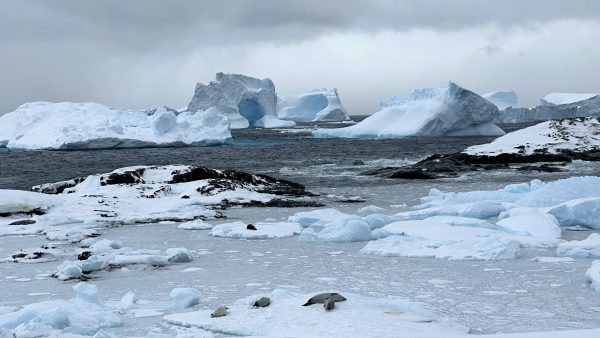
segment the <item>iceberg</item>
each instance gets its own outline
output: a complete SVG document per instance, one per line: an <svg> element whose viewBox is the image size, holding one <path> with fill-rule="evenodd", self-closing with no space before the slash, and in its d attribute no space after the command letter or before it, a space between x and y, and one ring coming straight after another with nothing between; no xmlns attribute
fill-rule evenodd
<svg viewBox="0 0 600 338"><path fill-rule="evenodd" d="M496 156L502 154L517 154L521 155L546 154L558 154L566 152L573 153L573 152L580 153L594 151L600 148L600 120L596 117L591 117L587 118L577 118L558 120L546 121L527 128L521 129L507 134L487 144L472 146L463 151L470 155L477 155Z"/></svg>
<svg viewBox="0 0 600 338"><path fill-rule="evenodd" d="M564 104L568 104L580 101L586 100L593 97L598 95L598 93L550 93L540 100L541 105L546 106L560 105Z"/></svg>
<svg viewBox="0 0 600 338"><path fill-rule="evenodd" d="M0 117L0 147L15 149L96 149L114 148L217 145L227 142L231 137L227 119L215 109L177 114L167 107L160 107L145 111L121 111L97 103L49 102L33 102L22 105L15 110Z"/></svg>
<svg viewBox="0 0 600 338"><path fill-rule="evenodd" d="M509 107L517 108L519 107L518 102L518 98L517 94L513 91L496 91L488 93L481 95L481 96L491 102L498 107L499 110L503 110Z"/></svg>
<svg viewBox="0 0 600 338"><path fill-rule="evenodd" d="M187 108L188 112L202 111L214 107L229 119L231 128L235 129L248 128L278 128L293 127L296 123L278 119L276 115L277 96L273 82L269 79L259 79L238 74L226 74L218 72L215 80L206 85L200 83L196 84L195 92Z"/></svg>
<svg viewBox="0 0 600 338"><path fill-rule="evenodd" d="M505 135L503 131L492 122L493 118L498 114L498 109L495 105L478 95L455 84L450 82L447 88L437 88L416 90L407 101L396 99L381 110L357 124L346 128L326 129L319 129L313 132L314 136L320 138L396 138L410 136L495 136Z"/></svg>
<svg viewBox="0 0 600 338"><path fill-rule="evenodd" d="M333 122L346 121L350 120L349 114L342 105L336 89L325 88L323 89L316 89L306 93L294 96L284 96L279 98L277 104L277 117L281 119L299 122L314 122L318 121L327 122Z"/></svg>

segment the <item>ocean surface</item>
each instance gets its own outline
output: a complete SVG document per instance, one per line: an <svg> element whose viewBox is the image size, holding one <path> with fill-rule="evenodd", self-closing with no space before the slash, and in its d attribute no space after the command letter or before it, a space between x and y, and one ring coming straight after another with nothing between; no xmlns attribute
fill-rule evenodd
<svg viewBox="0 0 600 338"><path fill-rule="evenodd" d="M463 150L468 146L490 142L493 137L412 137L390 140L322 139L312 138L309 126L304 128L275 130L253 129L232 130L233 142L228 145L209 147L157 148L47 151L0 151L0 189L17 189L28 190L34 185L65 180L91 174L108 172L121 167L140 165L188 164L221 169L233 169L255 173L263 173L292 180L310 187L327 187L360 185L362 181L354 178L361 172L378 167L395 166L417 161L433 153L449 153ZM376 180L371 184L387 184L381 180ZM331 124L326 127L337 127L342 125Z"/></svg>

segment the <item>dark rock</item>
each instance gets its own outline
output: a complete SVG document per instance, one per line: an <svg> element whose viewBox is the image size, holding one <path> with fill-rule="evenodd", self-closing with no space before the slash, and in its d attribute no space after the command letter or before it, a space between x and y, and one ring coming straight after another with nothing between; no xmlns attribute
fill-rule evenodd
<svg viewBox="0 0 600 338"><path fill-rule="evenodd" d="M21 220L10 223L8 224L11 225L26 225L35 224L36 222L36 221L31 219L27 219L25 220Z"/></svg>
<svg viewBox="0 0 600 338"><path fill-rule="evenodd" d="M129 170L100 176L100 185L103 186L107 185L124 184L136 184L145 183L141 177L145 171L145 168L138 168L134 170Z"/></svg>
<svg viewBox="0 0 600 338"><path fill-rule="evenodd" d="M78 260L86 260L94 254L90 251L82 251L78 256Z"/></svg>
<svg viewBox="0 0 600 338"><path fill-rule="evenodd" d="M30 189L33 191L47 194L58 194L63 193L65 189L73 187L85 180L85 177L79 177L70 180L52 183L50 183L34 186Z"/></svg>

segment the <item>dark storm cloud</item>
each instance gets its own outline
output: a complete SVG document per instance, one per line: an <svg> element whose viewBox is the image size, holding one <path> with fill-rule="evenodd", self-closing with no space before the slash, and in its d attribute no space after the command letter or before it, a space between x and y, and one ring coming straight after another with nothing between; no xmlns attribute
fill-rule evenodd
<svg viewBox="0 0 600 338"><path fill-rule="evenodd" d="M1 0L0 5L0 94L0 114L9 111L25 101L38 100L91 100L124 107L179 102L191 94L193 73L181 83L182 76L173 75L194 55L201 55L206 74L230 69L212 69L222 56L208 52L247 46L249 50L271 46L289 46L332 34L368 34L386 31L407 31L423 29L445 32L494 25L507 30L561 20L598 21L600 16L600 1L535 1L531 0L499 1L480 0L356 1L283 1L271 0L180 1L118 0L98 1L64 0L45 1ZM491 57L502 52L502 48L493 41L479 49Z"/></svg>

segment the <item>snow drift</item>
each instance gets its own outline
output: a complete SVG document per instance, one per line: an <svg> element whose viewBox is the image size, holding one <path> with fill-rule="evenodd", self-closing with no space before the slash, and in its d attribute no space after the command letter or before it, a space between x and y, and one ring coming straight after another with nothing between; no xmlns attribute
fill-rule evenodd
<svg viewBox="0 0 600 338"><path fill-rule="evenodd" d="M225 74L220 72L216 74L216 79L207 85L199 83L196 85L195 92L186 110L193 112L207 109L214 107L229 119L231 127L235 129L260 127L265 128L291 127L296 124L291 121L284 121L277 118L276 114L277 96L273 82L269 79L259 79L238 74Z"/></svg>
<svg viewBox="0 0 600 338"><path fill-rule="evenodd" d="M278 99L277 108L277 116L281 119L302 122L310 122L321 121L325 122L340 121L345 121L350 120L348 113L342 105L336 89L325 88L323 89L316 89L307 93L294 96L283 96Z"/></svg>
<svg viewBox="0 0 600 338"><path fill-rule="evenodd" d="M215 109L177 114L172 110L165 107L160 107L146 111L119 111L97 103L81 103L63 102L59 103L43 102L33 102L21 105L14 111L0 117L0 147L19 149L79 149L178 146L197 146L222 144L231 138L227 119Z"/></svg>
<svg viewBox="0 0 600 338"><path fill-rule="evenodd" d="M492 122L498 111L496 106L478 95L455 84L450 82L447 88L422 89L414 91L409 100L404 101L396 98L386 107L357 124L349 127L336 129L319 129L314 132L315 137L328 138L395 138L407 136L476 136L480 135L493 136L504 135L503 131Z"/></svg>

